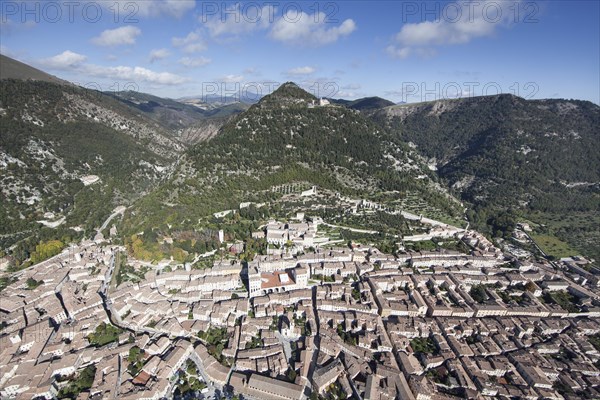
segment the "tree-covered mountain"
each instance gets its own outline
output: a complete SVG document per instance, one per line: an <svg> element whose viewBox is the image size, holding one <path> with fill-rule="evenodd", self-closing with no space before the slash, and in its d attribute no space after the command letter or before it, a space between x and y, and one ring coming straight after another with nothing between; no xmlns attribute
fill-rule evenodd
<svg viewBox="0 0 600 400"><path fill-rule="evenodd" d="M170 180L159 189L139 202L129 221L131 232L166 224L185 225L211 213L238 207L240 202L252 201L261 202L274 200L276 196L271 190L273 186L297 182L303 182L360 198L369 198L385 192L395 191L399 199L408 191L416 192L439 207L448 207L452 212L461 213L458 204L448 199L436 182L436 176L422 162L420 156L388 132L365 117L358 111L335 105L319 106L315 97L292 83L286 83L222 127L215 137L188 150Z"/></svg>
<svg viewBox="0 0 600 400"><path fill-rule="evenodd" d="M527 100L511 95L502 95L438 101L387 107L375 113L374 119L389 128L403 141L413 143L450 187L483 213L470 213L473 221L480 223L486 222L496 210L507 210L542 224L551 225L552 218L559 215L575 218L579 215L598 215L600 204L600 153L597 148L600 141L600 107L590 102L573 100ZM563 225L552 232L575 246L599 254L597 246L589 246L590 236L595 240L600 240L597 228L574 223Z"/></svg>
<svg viewBox="0 0 600 400"><path fill-rule="evenodd" d="M40 241L92 235L116 205L133 205L123 225L127 233L174 224L192 224L202 216L239 206L240 201L277 202L279 195L270 189L278 185L301 182L357 198L394 199L396 206L410 197L454 217L460 217L463 207L443 188L448 188L470 205L467 216L479 228L493 233L508 232L517 219L536 223L536 233L558 238L586 255L600 258L600 157L599 146L600 106L577 100L527 100L511 95L503 95L400 105L375 97L351 101L333 100L331 105L321 106L314 96L289 82L251 106L237 102L225 104L199 103L196 98L177 101L134 92L104 93L83 89L3 56L0 105L0 199L0 251L17 244L18 259L24 260Z"/></svg>
<svg viewBox="0 0 600 400"><path fill-rule="evenodd" d="M2 79L0 83L0 124L2 133L0 137L0 195L2 202L0 209L0 248L5 249L17 243L16 259L21 261L27 258L40 241L57 239L66 242L74 237L90 237L117 205L126 205L153 189L185 146L162 126L120 102L102 93L77 87L38 80Z"/></svg>
<svg viewBox="0 0 600 400"><path fill-rule="evenodd" d="M335 99L329 99L332 103L337 104L343 105L349 108L361 111L368 112L376 111L385 107L391 106L395 104L391 101L376 96L374 97L368 97L360 98L355 100Z"/></svg>

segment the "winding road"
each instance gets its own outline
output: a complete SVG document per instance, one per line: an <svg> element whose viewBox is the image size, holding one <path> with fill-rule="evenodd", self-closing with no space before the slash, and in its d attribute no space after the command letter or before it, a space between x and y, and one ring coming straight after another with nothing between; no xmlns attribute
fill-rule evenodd
<svg viewBox="0 0 600 400"><path fill-rule="evenodd" d="M120 214L122 215L125 211L128 208L124 206L119 206L113 210L113 212L105 221L102 225L97 231L97 235L102 233L102 232L108 225L113 218Z"/></svg>

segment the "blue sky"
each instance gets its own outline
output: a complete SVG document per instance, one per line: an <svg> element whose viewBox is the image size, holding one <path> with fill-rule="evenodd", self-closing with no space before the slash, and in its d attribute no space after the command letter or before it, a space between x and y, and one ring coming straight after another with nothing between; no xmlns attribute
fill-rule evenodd
<svg viewBox="0 0 600 400"><path fill-rule="evenodd" d="M292 79L319 96L353 98L378 95L396 102L483 95L500 92L517 94L526 98L576 98L600 103L600 1L516 1L482 0L474 2L421 1L257 2L230 3L187 0L132 1L128 0L92 1L25 1L1 2L1 52L68 80L103 90L133 89L171 98L213 94L221 95L259 90L265 94L277 85Z"/></svg>

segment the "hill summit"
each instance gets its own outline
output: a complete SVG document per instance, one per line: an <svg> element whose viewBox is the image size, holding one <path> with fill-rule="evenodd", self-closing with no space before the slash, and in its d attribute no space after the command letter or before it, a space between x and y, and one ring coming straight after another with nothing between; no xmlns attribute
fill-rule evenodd
<svg viewBox="0 0 600 400"><path fill-rule="evenodd" d="M167 218L172 221L196 220L227 209L237 209L239 204L249 202L269 204L274 207L276 203L287 200L275 189L280 186L302 185L319 187L320 191L361 198L371 198L382 193L404 193L410 191L452 216L461 214L457 204L439 189L434 175L411 149L358 111L343 107L311 107L311 102L318 99L294 83L287 82L246 111L229 120L210 141L191 147L173 173L172 177L164 186L169 189L154 192L151 203L145 201L125 223L127 233L156 228Z"/></svg>
<svg viewBox="0 0 600 400"><path fill-rule="evenodd" d="M301 88L293 82L286 82L270 94L264 97L259 101L259 105L268 105L277 104L281 105L288 104L301 104L318 99L316 97Z"/></svg>

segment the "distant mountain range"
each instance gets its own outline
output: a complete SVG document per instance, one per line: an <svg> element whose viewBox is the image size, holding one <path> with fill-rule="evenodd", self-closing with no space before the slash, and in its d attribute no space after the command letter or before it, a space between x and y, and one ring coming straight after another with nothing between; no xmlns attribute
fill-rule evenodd
<svg viewBox="0 0 600 400"><path fill-rule="evenodd" d="M190 104L191 103L211 105L215 105L219 106L236 103L255 104L264 96L262 94L242 91L237 94L238 95L227 96L212 94L182 97L177 99L177 101Z"/></svg>
<svg viewBox="0 0 600 400"><path fill-rule="evenodd" d="M0 139L0 194L3 206L0 210L0 251L16 244L12 252L21 252L20 259L40 241L91 235L116 205L132 205L119 229L128 234L165 225L165 221L185 224L204 215L237 206L242 201L266 201L273 198L270 187L299 181L360 198L400 198L411 192L429 206L461 219L462 209L456 197L465 203L470 222L493 234L493 221L501 213L537 224L549 236L556 237L585 254L600 258L600 157L599 146L600 107L588 102L572 100L526 100L510 95L503 95L399 105L375 96L356 100L330 99L331 106L318 106L318 99L290 82L253 104L192 98L173 100L136 92L103 93L78 87L2 55L0 59L0 121L3 130ZM58 228L49 228L36 221L66 218ZM97 175L96 184L84 178Z"/></svg>
<svg viewBox="0 0 600 400"><path fill-rule="evenodd" d="M201 122L208 120L214 120L213 123L222 123L228 117L244 111L249 107L249 104L243 103L231 103L227 104L209 103L204 103L187 100L188 101L182 101L167 99L143 93L131 91L124 92L107 92L106 94L115 98L142 113L156 122L169 129L176 131L195 126L202 126Z"/></svg>

